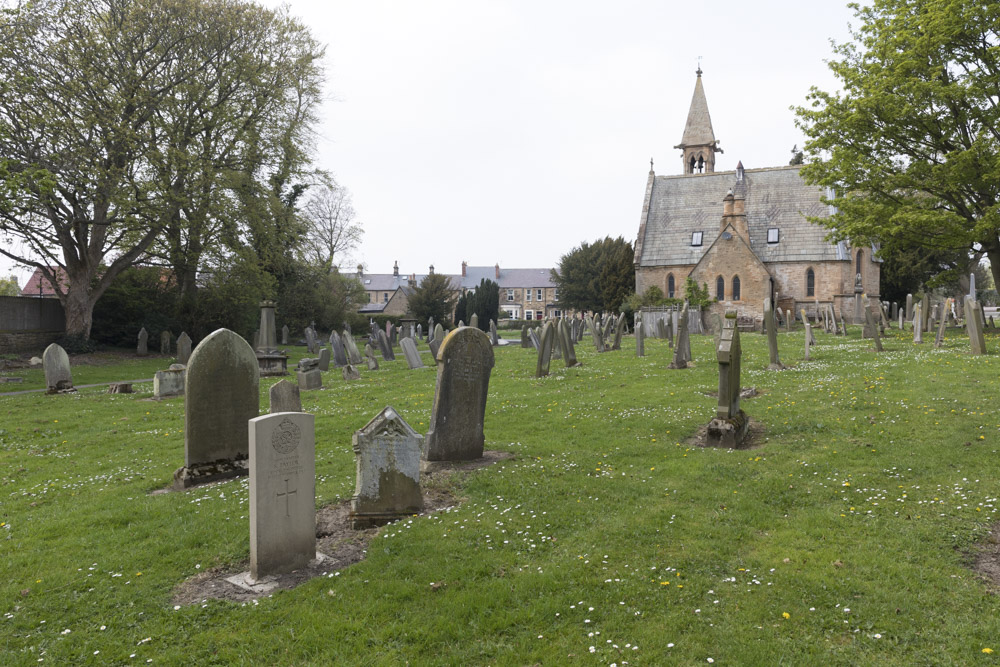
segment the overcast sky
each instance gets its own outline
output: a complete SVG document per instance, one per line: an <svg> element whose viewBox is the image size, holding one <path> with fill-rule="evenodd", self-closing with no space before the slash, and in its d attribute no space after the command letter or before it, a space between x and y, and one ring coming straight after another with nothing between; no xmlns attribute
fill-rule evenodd
<svg viewBox="0 0 1000 667"><path fill-rule="evenodd" d="M847 41L852 12L839 0L544 2L290 0L289 8L327 47L327 95L316 153L317 162L350 190L365 233L361 247L341 264L348 271L361 261L369 272L388 273L397 259L402 273L459 272L461 262L516 268L552 267L574 246L608 236L635 240L651 156L658 174L681 173L679 144L693 90L699 55L714 131L725 154L717 156L716 170L732 170L740 159L747 169L788 164L791 146L803 143L789 106L804 104L809 87L838 88L824 61L833 56L830 40Z"/></svg>

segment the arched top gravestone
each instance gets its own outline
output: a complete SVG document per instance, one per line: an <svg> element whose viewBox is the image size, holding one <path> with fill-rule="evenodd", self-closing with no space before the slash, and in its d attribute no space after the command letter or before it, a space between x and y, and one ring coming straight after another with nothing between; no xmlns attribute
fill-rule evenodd
<svg viewBox="0 0 1000 667"><path fill-rule="evenodd" d="M244 339L234 332L223 328L215 331L201 341L192 353L188 363L185 385L185 467L190 473L208 464L217 469L219 463L246 459L248 455L248 421L259 416L259 369L254 351ZM205 479L182 485L189 486Z"/></svg>
<svg viewBox="0 0 1000 667"><path fill-rule="evenodd" d="M65 350L56 343L52 343L44 351L42 359L47 389L47 393L55 393L73 391L73 386L69 358Z"/></svg>
<svg viewBox="0 0 1000 667"><path fill-rule="evenodd" d="M494 353L489 337L476 327L459 327L445 336L437 355L437 377L430 426L424 445L424 459L428 461L459 461L482 458L485 439L483 427L490 375L494 364Z"/></svg>

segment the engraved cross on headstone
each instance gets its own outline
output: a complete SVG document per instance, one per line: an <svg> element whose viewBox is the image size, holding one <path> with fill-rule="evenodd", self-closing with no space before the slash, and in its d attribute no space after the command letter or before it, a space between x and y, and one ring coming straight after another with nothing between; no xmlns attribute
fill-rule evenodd
<svg viewBox="0 0 1000 667"><path fill-rule="evenodd" d="M290 499L289 496L297 494L297 490L289 490L289 479L285 479L286 492L277 492L275 496L279 499L283 497L285 498L286 506L286 517L290 517L289 504Z"/></svg>

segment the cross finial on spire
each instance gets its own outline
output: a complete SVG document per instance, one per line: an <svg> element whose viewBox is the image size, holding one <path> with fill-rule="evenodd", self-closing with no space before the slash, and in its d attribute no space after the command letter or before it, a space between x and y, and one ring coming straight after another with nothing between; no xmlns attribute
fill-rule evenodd
<svg viewBox="0 0 1000 667"><path fill-rule="evenodd" d="M698 63L697 64L697 68L696 73L699 78L702 74L702 70L700 64L701 64L702 56L698 56L697 59Z"/></svg>
<svg viewBox="0 0 1000 667"><path fill-rule="evenodd" d="M652 172L653 170L654 162L652 157L651 156L650 163L650 171Z"/></svg>

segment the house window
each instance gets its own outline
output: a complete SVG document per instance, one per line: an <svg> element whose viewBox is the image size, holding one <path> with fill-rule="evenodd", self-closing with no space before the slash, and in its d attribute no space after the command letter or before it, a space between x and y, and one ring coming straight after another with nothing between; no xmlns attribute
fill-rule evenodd
<svg viewBox="0 0 1000 667"><path fill-rule="evenodd" d="M526 289L525 292L526 297L526 301L532 301L532 290L530 289Z"/></svg>
<svg viewBox="0 0 1000 667"><path fill-rule="evenodd" d="M741 290L740 280L738 276L734 276L732 280L732 289L731 296L732 300L736 301L740 300L740 296Z"/></svg>
<svg viewBox="0 0 1000 667"><path fill-rule="evenodd" d="M543 301L543 289L537 289L537 300L539 301Z"/></svg>
<svg viewBox="0 0 1000 667"><path fill-rule="evenodd" d="M512 289L507 289L506 291L507 297L507 301L513 301L514 299L514 290Z"/></svg>
<svg viewBox="0 0 1000 667"><path fill-rule="evenodd" d="M722 276L718 276L716 283L716 298L720 301L724 300L724 279Z"/></svg>
<svg viewBox="0 0 1000 667"><path fill-rule="evenodd" d="M535 319L538 320L542 320L544 316L543 311L538 311L537 310Z"/></svg>
<svg viewBox="0 0 1000 667"><path fill-rule="evenodd" d="M806 275L806 297L815 297L815 275L813 269L809 268Z"/></svg>
<svg viewBox="0 0 1000 667"><path fill-rule="evenodd" d="M531 310L526 310L525 313L525 319L530 320L534 319L533 318L533 311Z"/></svg>
<svg viewBox="0 0 1000 667"><path fill-rule="evenodd" d="M667 294L668 298L674 298L675 290L675 279L673 275L669 273L667 283Z"/></svg>
<svg viewBox="0 0 1000 667"><path fill-rule="evenodd" d="M387 303L389 298L389 296L388 292L384 292L383 295L383 303Z"/></svg>
<svg viewBox="0 0 1000 667"><path fill-rule="evenodd" d="M767 244L775 244L779 242L779 228L769 228L767 231Z"/></svg>
<svg viewBox="0 0 1000 667"><path fill-rule="evenodd" d="M553 297L555 301L558 301L559 297L559 288L557 287L555 288L554 289L554 293Z"/></svg>
<svg viewBox="0 0 1000 667"><path fill-rule="evenodd" d="M857 253L856 266L856 285L859 286L862 284L863 269L863 251L859 250Z"/></svg>
<svg viewBox="0 0 1000 667"><path fill-rule="evenodd" d="M703 232L699 231L695 231L697 232L692 232L691 246L702 246L703 240Z"/></svg>
<svg viewBox="0 0 1000 667"><path fill-rule="evenodd" d="M562 317L560 316L562 315L560 310L554 310L553 313L554 317L558 318Z"/></svg>

